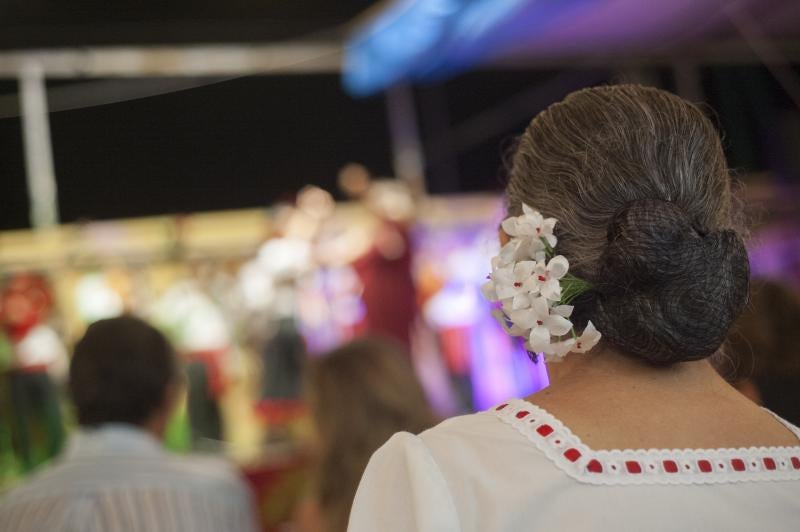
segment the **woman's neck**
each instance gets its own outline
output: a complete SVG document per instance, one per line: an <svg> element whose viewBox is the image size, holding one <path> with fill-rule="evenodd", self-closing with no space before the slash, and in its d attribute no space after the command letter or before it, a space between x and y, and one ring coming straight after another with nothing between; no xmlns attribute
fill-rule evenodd
<svg viewBox="0 0 800 532"><path fill-rule="evenodd" d="M596 449L631 448L733 447L759 445L796 444L796 439L772 418L726 383L706 360L674 364L668 367L654 366L607 349L594 354L571 354L562 362L550 364L551 386L529 397L530 401L551 412L569 427L591 447Z"/></svg>
<svg viewBox="0 0 800 532"><path fill-rule="evenodd" d="M679 363L669 366L655 366L609 349L605 349L596 353L586 354L571 354L561 362L552 363L548 366L552 389L576 386L598 388L607 387L619 390L631 387L641 391L645 388L662 391L675 390L685 393L698 386L707 392L709 385L726 389L730 388L706 360Z"/></svg>

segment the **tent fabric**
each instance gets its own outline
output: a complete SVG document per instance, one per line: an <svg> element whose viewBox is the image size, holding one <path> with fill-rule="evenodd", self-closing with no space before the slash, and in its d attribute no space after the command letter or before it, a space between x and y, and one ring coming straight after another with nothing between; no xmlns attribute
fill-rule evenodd
<svg viewBox="0 0 800 532"><path fill-rule="evenodd" d="M359 96L372 94L398 82L433 81L446 78L469 68L508 58L563 58L629 54L638 52L663 53L677 46L700 40L726 39L738 35L729 18L734 11L752 20L755 26L772 37L796 36L800 30L800 2L792 0L676 0L653 2L638 0L395 0L365 25L356 30L347 43L343 71L343 84L351 94Z"/></svg>

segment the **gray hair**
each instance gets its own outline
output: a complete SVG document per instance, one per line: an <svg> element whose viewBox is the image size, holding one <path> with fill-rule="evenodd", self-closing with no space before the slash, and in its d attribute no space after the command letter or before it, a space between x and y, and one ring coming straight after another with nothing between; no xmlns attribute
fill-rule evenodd
<svg viewBox="0 0 800 532"><path fill-rule="evenodd" d="M717 351L746 301L749 281L749 265L742 238L733 230L731 181L718 132L699 108L673 94L653 88L631 85L589 88L571 94L536 116L520 139L512 159L507 192L509 215L520 214L523 201L548 216L557 218L558 253L568 258L573 273L593 284L594 289L576 302L576 324L592 319L607 341L624 353L661 365L707 357Z"/></svg>

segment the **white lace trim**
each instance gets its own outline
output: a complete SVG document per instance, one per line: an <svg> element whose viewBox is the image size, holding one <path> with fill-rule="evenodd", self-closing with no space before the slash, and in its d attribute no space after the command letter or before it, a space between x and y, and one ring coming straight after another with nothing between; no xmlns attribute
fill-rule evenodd
<svg viewBox="0 0 800 532"><path fill-rule="evenodd" d="M607 485L666 484L699 484L753 481L800 480L800 446L708 449L658 449L592 450L557 419L542 408L522 400L513 400L492 409L496 416L513 427L530 440L558 467L571 477L583 483ZM780 421L800 439L800 429L775 416Z"/></svg>

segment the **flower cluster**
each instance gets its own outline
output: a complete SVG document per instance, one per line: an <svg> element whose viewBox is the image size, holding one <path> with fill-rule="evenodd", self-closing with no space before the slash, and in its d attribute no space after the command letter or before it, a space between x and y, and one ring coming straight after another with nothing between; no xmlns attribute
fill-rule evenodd
<svg viewBox="0 0 800 532"><path fill-rule="evenodd" d="M492 313L509 334L526 338L525 348L532 354L543 353L549 360L562 358L570 352L587 352L597 344L601 336L590 321L581 335L577 336L570 319L573 309L569 302L590 287L586 282L569 274L569 263L565 257L555 254L557 239L553 232L557 219L544 217L538 212L523 204L523 214L503 221L502 228L511 239L492 260L492 272L487 283L482 286L483 295L491 301L500 303L500 307Z"/></svg>

